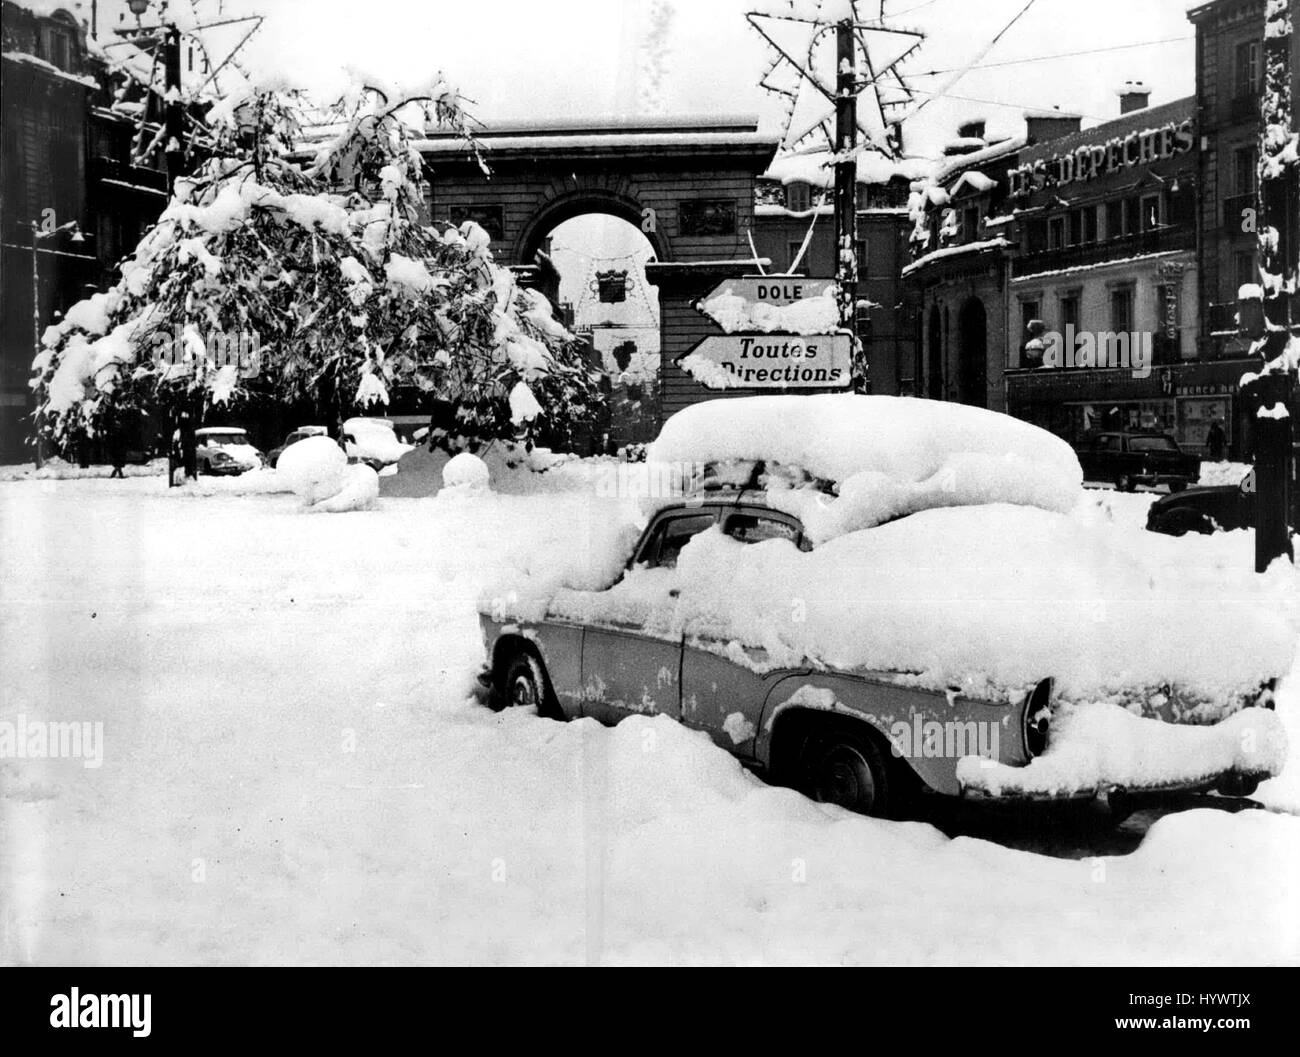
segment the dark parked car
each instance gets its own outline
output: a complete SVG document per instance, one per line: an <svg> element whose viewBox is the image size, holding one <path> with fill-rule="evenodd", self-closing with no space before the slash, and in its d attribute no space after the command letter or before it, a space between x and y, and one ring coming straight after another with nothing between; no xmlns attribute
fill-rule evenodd
<svg viewBox="0 0 1300 1057"><path fill-rule="evenodd" d="M1184 453L1173 438L1166 434L1150 432L1104 432L1092 437L1077 453L1087 481L1112 482L1120 491L1132 491L1139 485L1167 484L1173 492L1199 481L1201 460L1198 456Z"/></svg>
<svg viewBox="0 0 1300 1057"><path fill-rule="evenodd" d="M1190 532L1206 534L1254 527L1254 492L1238 484L1192 487L1160 498L1152 504L1148 514L1147 530L1175 536L1183 536Z"/></svg>

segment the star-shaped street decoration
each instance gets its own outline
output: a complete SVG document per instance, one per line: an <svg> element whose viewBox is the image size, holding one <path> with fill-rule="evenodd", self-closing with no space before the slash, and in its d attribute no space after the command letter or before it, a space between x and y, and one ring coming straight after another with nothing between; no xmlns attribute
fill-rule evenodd
<svg viewBox="0 0 1300 1057"><path fill-rule="evenodd" d="M897 156L896 111L910 105L914 97L901 72L900 65L920 48L925 36L921 31L891 27L885 21L883 0L877 17L862 18L857 10L866 0L776 0L764 10L747 13L746 18L776 53L760 80L760 87L784 97L788 101L782 144L787 152L815 147L833 150L838 75L836 29L843 21L853 24L857 77L853 86L858 99L857 128L869 146L891 157Z"/></svg>

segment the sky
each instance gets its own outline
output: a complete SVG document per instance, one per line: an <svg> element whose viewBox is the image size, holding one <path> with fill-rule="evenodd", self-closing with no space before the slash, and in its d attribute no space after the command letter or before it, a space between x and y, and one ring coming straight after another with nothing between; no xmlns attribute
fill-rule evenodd
<svg viewBox="0 0 1300 1057"><path fill-rule="evenodd" d="M415 83L439 69L460 87L481 120L626 114L634 111L636 55L656 0L388 0L226 0L227 11L257 8L268 20L249 50L253 66L292 74L320 92L339 85L348 66ZM962 119L985 116L992 131L1014 133L1023 130L1023 109L1056 106L1102 120L1118 115L1117 87L1126 79L1143 79L1153 90L1152 105L1192 93L1194 53L1186 0L1037 0L982 61L990 63L1180 38L1180 42L972 71L951 88L952 97L931 104L916 117L907 145L918 152L936 152ZM768 51L744 17L760 0L662 0L673 10L665 39L665 70L658 104L664 113L759 113L765 130L780 131L781 102L758 87ZM897 25L926 31L927 43L908 66L915 88L934 91L949 77L920 75L966 64L1024 7L1027 0L890 0L885 7ZM858 9L874 17L879 0L863 0Z"/></svg>

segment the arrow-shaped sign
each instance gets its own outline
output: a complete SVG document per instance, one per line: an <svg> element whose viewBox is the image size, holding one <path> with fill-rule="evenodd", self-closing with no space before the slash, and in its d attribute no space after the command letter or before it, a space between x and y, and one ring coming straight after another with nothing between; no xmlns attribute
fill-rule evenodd
<svg viewBox="0 0 1300 1057"><path fill-rule="evenodd" d="M712 335L702 339L676 360L678 366L709 389L845 389L851 384L852 338L847 334L817 335L755 334Z"/></svg>
<svg viewBox="0 0 1300 1057"><path fill-rule="evenodd" d="M835 285L834 279L817 279L798 276L747 276L722 281L699 302L701 306L714 299L726 295L738 296L750 303L764 303L776 306L784 306L813 297L822 296Z"/></svg>

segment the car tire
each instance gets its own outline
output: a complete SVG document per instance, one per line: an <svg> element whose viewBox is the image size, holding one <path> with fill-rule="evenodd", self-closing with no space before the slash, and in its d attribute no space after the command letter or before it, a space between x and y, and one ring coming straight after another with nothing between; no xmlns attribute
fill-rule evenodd
<svg viewBox="0 0 1300 1057"><path fill-rule="evenodd" d="M540 660L531 652L521 651L514 654L506 665L497 696L498 710L509 708L534 708L539 716L555 718L558 710L554 705L554 697L544 668Z"/></svg>
<svg viewBox="0 0 1300 1057"><path fill-rule="evenodd" d="M803 747L798 787L810 798L823 803L832 803L856 813L878 817L894 817L897 783L884 755L876 743L860 726L850 723L825 724L813 731Z"/></svg>
<svg viewBox="0 0 1300 1057"><path fill-rule="evenodd" d="M1133 492L1135 489L1135 481L1131 475L1122 473L1116 476L1116 489L1122 492Z"/></svg>

